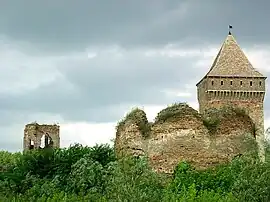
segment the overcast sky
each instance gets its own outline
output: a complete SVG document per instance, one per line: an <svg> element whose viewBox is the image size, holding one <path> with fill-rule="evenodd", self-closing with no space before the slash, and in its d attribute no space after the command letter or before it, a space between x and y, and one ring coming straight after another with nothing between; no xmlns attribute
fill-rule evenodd
<svg viewBox="0 0 270 202"><path fill-rule="evenodd" d="M61 137L61 146L65 147L76 142L91 146L97 143L106 143L115 137L115 124L134 106L144 107L150 120L154 118L157 112L169 104L176 102L187 102L197 109L196 84L209 69L217 52L227 35L229 23L233 25L233 34L253 65L266 76L270 76L270 28L268 22L270 18L270 1L264 0L252 1L214 0L190 0L186 1L172 0L62 0L49 0L45 1L27 0L21 1L15 0L1 1L0 14L0 149L12 151L22 150L23 129L25 124L35 121L39 123L60 123ZM268 102L269 92L267 92L265 103L265 127L270 126L270 106Z"/></svg>

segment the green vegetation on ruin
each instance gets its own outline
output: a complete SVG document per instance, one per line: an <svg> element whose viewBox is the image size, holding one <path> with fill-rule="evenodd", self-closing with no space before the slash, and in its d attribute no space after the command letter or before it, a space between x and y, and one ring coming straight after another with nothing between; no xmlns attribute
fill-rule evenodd
<svg viewBox="0 0 270 202"><path fill-rule="evenodd" d="M234 117L239 117L246 118L252 124L253 130L254 135L255 133L255 125L252 121L251 119L243 109L235 107L229 106L225 106L221 108L211 108L209 109L202 115L203 123L209 131L211 135L214 135L216 132L222 119Z"/></svg>
<svg viewBox="0 0 270 202"><path fill-rule="evenodd" d="M218 118L214 117L207 117L203 119L203 123L205 127L206 125L206 127L210 133L211 134L213 134L211 135L215 134L219 125L220 121Z"/></svg>
<svg viewBox="0 0 270 202"><path fill-rule="evenodd" d="M256 130L255 125L247 114L243 109L230 106L223 107L218 109L214 108L209 109L203 114L199 114L198 111L189 106L187 103L174 103L163 109L159 112L155 118L155 123L148 122L146 114L142 109L136 108L132 109L118 124L116 129L118 134L119 131L127 122L136 124L138 127L143 137L145 138L149 137L152 124L163 123L167 121L178 121L182 119L180 118L191 116L189 117L194 117L199 119L203 121L204 126L210 131L210 135L214 135L216 132L222 119L233 117L233 116L238 117L246 118L252 124L253 130L253 134L255 137Z"/></svg>
<svg viewBox="0 0 270 202"><path fill-rule="evenodd" d="M143 137L145 138L149 137L151 130L152 125L158 123L163 123L167 121L175 121L185 116L190 116L194 117L201 118L200 114L194 109L187 104L185 103L175 103L171 105L170 105L166 108L160 111L155 118L155 122L154 123L150 122L148 122L146 114L142 109L136 108L132 109L121 121L119 121L116 127L117 134L119 134L120 130L128 123L132 123L137 125Z"/></svg>
<svg viewBox="0 0 270 202"><path fill-rule="evenodd" d="M166 108L160 111L157 115L155 119L155 123L162 123L166 121L171 121L178 120L184 116L193 116L199 118L200 116L198 112L187 104L188 103L175 103L171 105L170 105Z"/></svg>
<svg viewBox="0 0 270 202"><path fill-rule="evenodd" d="M123 201L140 202L146 201L151 202L194 202L243 202L270 201L270 151L268 145L266 149L266 160L263 164L258 158L251 148L250 152L235 158L232 162L204 170L196 170L187 162L179 162L172 176L167 176L153 172L150 167L146 158L136 158L128 157L118 160L115 158L114 149L108 145L97 145L93 147L85 147L77 144L65 149L52 149L34 150L22 153L11 153L0 150L0 201L3 202L69 202L86 201L109 202L119 202Z"/></svg>
<svg viewBox="0 0 270 202"><path fill-rule="evenodd" d="M218 116L220 118L225 118L229 116L247 117L249 117L247 113L246 113L244 109L238 107L228 106L224 106L220 108L211 108L207 110L205 114L208 114L212 116L212 115L214 116Z"/></svg>
<svg viewBox="0 0 270 202"><path fill-rule="evenodd" d="M117 132L122 128L120 127L122 127L128 122L132 123L137 125L143 137L146 138L148 137L151 130L151 123L148 122L146 114L143 110L138 108L134 108L119 122L118 123L117 128L116 126Z"/></svg>

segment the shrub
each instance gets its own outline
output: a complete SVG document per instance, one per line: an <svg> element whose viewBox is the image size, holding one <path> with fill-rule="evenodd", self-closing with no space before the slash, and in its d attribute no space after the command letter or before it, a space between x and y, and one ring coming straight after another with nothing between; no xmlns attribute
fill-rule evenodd
<svg viewBox="0 0 270 202"><path fill-rule="evenodd" d="M220 122L220 120L218 118L214 117L208 117L203 119L203 123L212 135L217 131L218 126Z"/></svg>
<svg viewBox="0 0 270 202"><path fill-rule="evenodd" d="M24 153L20 155L14 153L16 161L10 160L2 160L2 162L7 162L6 167L8 169L1 173L0 184L0 201L16 201L20 202L33 201L66 201L95 201L99 202L112 201L147 201L151 202L162 201L183 201L212 202L216 201L223 202L270 201L270 177L269 146L267 143L266 148L266 162L262 163L254 151L236 158L229 163L205 170L196 170L186 162L180 162L175 169L174 174L170 177L153 172L150 167L146 158L138 157L140 158L129 157L115 160L113 150L107 145L97 145L93 147L84 147L80 145L73 145L66 149L57 149L52 151L38 150ZM7 159L13 159L11 154L7 154Z"/></svg>

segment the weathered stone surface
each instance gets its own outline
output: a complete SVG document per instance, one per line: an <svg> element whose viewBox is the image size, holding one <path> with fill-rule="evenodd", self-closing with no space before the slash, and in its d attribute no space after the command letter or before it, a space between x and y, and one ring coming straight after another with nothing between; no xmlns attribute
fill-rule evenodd
<svg viewBox="0 0 270 202"><path fill-rule="evenodd" d="M60 148L60 126L56 125L45 125L47 124L40 125L37 123L26 124L24 131L24 139L23 144L24 150L36 149L41 148L42 144L42 140L43 138L44 147Z"/></svg>
<svg viewBox="0 0 270 202"><path fill-rule="evenodd" d="M256 138L259 148L259 154L261 159L264 160L264 142L265 138L264 133L264 120L263 105L265 94L265 87L266 77L256 70L249 61L233 36L230 33L225 40L212 66L208 72L197 84L197 94L199 105L199 111L202 113L210 108L218 108L226 106L236 106L245 110L255 124L256 130Z"/></svg>
<svg viewBox="0 0 270 202"><path fill-rule="evenodd" d="M137 156L140 156L145 154L145 149L143 143L143 138L138 126L134 123L131 121L130 121L126 123L118 129L116 138L115 143L116 153L119 155L123 155L127 153L130 154ZM124 134L128 134L129 135L124 135Z"/></svg>
<svg viewBox="0 0 270 202"><path fill-rule="evenodd" d="M202 169L222 163L228 162L234 157L247 151L247 145L244 141L246 137L254 138L253 134L254 125L252 121L248 116L240 114L227 114L226 116L220 115L218 124L215 131L211 131L205 126L204 119L197 111L187 106L181 109L186 112L175 118L168 119L162 122L158 121L151 125L149 136L145 139L136 125L132 120L127 121L121 128L118 128L117 135L115 142L116 153L120 155L120 151L126 154L139 155L144 155L148 156L151 165L154 170L158 172L172 173L177 164L181 161L187 161L197 168ZM188 109L190 113L186 113Z"/></svg>
<svg viewBox="0 0 270 202"><path fill-rule="evenodd" d="M136 155L147 155L154 169L161 172L171 172L179 161L186 160L198 168L204 168L231 160L235 156L245 152L250 146L248 139L255 138L258 145L258 150L261 160L264 160L264 120L263 105L265 94L265 82L266 78L253 67L238 45L233 36L230 33L225 40L212 66L208 72L197 84L197 93L200 114L195 110L184 104L172 106L159 112L157 116L154 124L145 123L145 113L140 110L134 111L137 113L130 114L127 121L118 128L116 142L116 151L127 151L127 153L136 153ZM143 115L144 119L140 118L139 114ZM148 130L141 130L144 128Z"/></svg>

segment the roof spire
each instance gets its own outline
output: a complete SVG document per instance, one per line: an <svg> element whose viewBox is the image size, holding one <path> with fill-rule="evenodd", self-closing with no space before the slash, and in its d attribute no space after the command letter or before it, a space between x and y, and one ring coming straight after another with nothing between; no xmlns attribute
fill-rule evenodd
<svg viewBox="0 0 270 202"><path fill-rule="evenodd" d="M230 76L245 77L265 77L255 69L254 69L252 65L240 47L237 43L234 37L229 33L222 45L208 73L207 72L207 76L221 76L226 77Z"/></svg>
<svg viewBox="0 0 270 202"><path fill-rule="evenodd" d="M231 35L231 29L233 28L232 25L230 25L228 26L229 30L229 35Z"/></svg>

